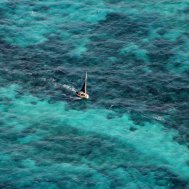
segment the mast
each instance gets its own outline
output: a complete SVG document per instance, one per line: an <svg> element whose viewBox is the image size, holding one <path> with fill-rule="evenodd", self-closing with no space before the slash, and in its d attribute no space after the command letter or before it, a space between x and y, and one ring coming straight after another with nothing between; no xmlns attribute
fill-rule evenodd
<svg viewBox="0 0 189 189"><path fill-rule="evenodd" d="M87 95L87 73L86 71L85 82L85 92Z"/></svg>

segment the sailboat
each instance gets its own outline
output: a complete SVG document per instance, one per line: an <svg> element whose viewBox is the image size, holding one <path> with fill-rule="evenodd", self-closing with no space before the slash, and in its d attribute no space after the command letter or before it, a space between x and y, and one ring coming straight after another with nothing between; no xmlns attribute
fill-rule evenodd
<svg viewBox="0 0 189 189"><path fill-rule="evenodd" d="M89 95L87 93L87 71L86 73L85 80L83 85L80 91L76 92L76 95L81 98L84 99L88 99L89 97Z"/></svg>

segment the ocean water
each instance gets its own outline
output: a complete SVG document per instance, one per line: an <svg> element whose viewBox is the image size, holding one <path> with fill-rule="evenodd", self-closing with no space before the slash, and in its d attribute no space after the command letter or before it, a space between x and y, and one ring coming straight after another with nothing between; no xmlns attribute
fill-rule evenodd
<svg viewBox="0 0 189 189"><path fill-rule="evenodd" d="M71 0L67 1L59 0L24 0L20 1L0 0L0 7L0 170L0 188L5 189L166 189L189 189L189 31L189 0L184 0L154 0L150 1L144 0ZM75 95L75 91L81 88L86 70L88 74L88 92L90 96L90 100L79 100Z"/></svg>

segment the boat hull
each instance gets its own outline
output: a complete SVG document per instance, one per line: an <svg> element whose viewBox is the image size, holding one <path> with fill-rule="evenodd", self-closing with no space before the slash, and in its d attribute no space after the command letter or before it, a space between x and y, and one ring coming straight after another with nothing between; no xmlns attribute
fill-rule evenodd
<svg viewBox="0 0 189 189"><path fill-rule="evenodd" d="M76 95L82 99L89 99L89 95L85 93L81 92L76 92Z"/></svg>

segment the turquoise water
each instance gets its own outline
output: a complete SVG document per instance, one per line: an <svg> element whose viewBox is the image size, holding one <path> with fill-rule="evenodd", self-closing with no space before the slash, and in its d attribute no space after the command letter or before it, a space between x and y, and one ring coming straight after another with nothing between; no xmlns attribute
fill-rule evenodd
<svg viewBox="0 0 189 189"><path fill-rule="evenodd" d="M189 0L176 1L159 1L101 0L81 1L29 0L17 1L1 0L0 7L0 126L0 188L5 189L137 189L189 189L189 64L188 60L189 38L189 27L188 23L189 11ZM88 73L88 91L91 98L87 101L77 99L74 92L81 87L86 70Z"/></svg>

